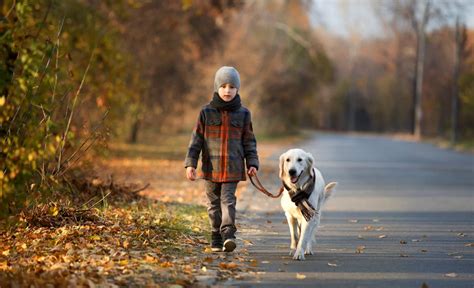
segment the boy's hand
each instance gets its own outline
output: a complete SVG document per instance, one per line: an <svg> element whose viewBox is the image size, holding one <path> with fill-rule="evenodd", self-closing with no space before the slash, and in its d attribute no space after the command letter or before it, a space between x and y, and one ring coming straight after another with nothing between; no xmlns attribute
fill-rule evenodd
<svg viewBox="0 0 474 288"><path fill-rule="evenodd" d="M196 169L193 167L187 167L186 170L186 175L187 179L191 181L195 181L196 179Z"/></svg>
<svg viewBox="0 0 474 288"><path fill-rule="evenodd" d="M250 167L247 172L249 176L255 176L257 173L257 169L254 167Z"/></svg>

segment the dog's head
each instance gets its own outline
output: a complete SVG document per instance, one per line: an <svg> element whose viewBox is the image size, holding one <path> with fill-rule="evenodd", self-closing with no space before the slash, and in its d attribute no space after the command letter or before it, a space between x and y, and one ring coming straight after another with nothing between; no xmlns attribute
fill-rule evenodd
<svg viewBox="0 0 474 288"><path fill-rule="evenodd" d="M280 171L279 176L285 183L297 185L299 183L304 183L308 178L313 176L313 170L314 158L311 153L306 152L301 149L291 149L284 153L280 157Z"/></svg>

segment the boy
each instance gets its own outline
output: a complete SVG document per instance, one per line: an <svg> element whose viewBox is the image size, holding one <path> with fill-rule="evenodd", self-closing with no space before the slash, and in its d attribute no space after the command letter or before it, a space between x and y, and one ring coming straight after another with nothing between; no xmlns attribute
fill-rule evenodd
<svg viewBox="0 0 474 288"><path fill-rule="evenodd" d="M250 111L241 105L241 101L238 91L240 87L240 77L238 72L234 67L223 66L215 73L214 88L214 93L212 101L201 109L197 124L193 132L185 162L187 178L193 182L196 178L196 168L200 153L202 152L202 172L199 177L206 180L205 187L208 203L207 209L211 225L211 249L215 252L220 251L231 252L236 248L235 237L235 212L236 200L235 193L238 181L246 181L244 161L246 161L247 173L252 176L256 174L259 164L255 137L253 131Z"/></svg>

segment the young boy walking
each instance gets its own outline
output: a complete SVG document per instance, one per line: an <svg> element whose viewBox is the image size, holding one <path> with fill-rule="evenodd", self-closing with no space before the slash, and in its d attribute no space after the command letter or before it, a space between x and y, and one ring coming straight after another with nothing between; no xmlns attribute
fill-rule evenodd
<svg viewBox="0 0 474 288"><path fill-rule="evenodd" d="M255 137L253 131L250 111L241 105L241 99L238 93L240 86L240 77L238 72L234 67L223 66L215 73L213 100L201 109L197 124L193 131L185 162L186 176L189 180L193 181L197 178L196 169L200 153L202 153L202 170L199 177L206 180L205 187L208 203L207 209L211 225L211 249L215 252L219 251L232 252L236 247L235 237L236 229L235 222L236 198L235 194L238 182L246 180L246 173L252 176L256 174L259 164Z"/></svg>

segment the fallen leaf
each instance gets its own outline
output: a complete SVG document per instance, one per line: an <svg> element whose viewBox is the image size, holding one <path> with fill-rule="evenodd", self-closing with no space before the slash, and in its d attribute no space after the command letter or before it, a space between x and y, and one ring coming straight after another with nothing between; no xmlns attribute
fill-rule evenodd
<svg viewBox="0 0 474 288"><path fill-rule="evenodd" d="M453 257L455 259L461 259L464 257L462 255L458 255Z"/></svg>
<svg viewBox="0 0 474 288"><path fill-rule="evenodd" d="M405 257L403 258L408 257L410 257L406 254L400 254L400 257Z"/></svg>
<svg viewBox="0 0 474 288"><path fill-rule="evenodd" d="M374 219L371 221L375 222L379 222L379 219Z"/></svg>
<svg viewBox="0 0 474 288"><path fill-rule="evenodd" d="M127 249L129 246L129 241L125 240L124 240L122 244L123 248Z"/></svg>
<svg viewBox="0 0 474 288"><path fill-rule="evenodd" d="M446 273L448 274L444 274L444 276L452 278L454 278L458 276L456 273Z"/></svg>
<svg viewBox="0 0 474 288"><path fill-rule="evenodd" d="M243 240L244 245L248 246L255 245L251 242L253 241L247 240Z"/></svg>
<svg viewBox="0 0 474 288"><path fill-rule="evenodd" d="M101 239L101 237L97 235L94 235L90 236L90 239L94 241L100 241Z"/></svg>
<svg viewBox="0 0 474 288"><path fill-rule="evenodd" d="M338 265L337 264L328 262L327 265L333 267L338 267Z"/></svg>
<svg viewBox="0 0 474 288"><path fill-rule="evenodd" d="M388 237L385 235L381 235L377 237L380 239L382 239Z"/></svg>
<svg viewBox="0 0 474 288"><path fill-rule="evenodd" d="M159 265L163 268L167 268L175 266L174 265L173 263L169 262L164 262Z"/></svg>
<svg viewBox="0 0 474 288"><path fill-rule="evenodd" d="M157 260L155 257L148 255L145 256L145 261L149 263L153 263L158 261Z"/></svg>
<svg viewBox="0 0 474 288"><path fill-rule="evenodd" d="M128 265L128 260L126 259L121 260L119 261L119 265L123 266Z"/></svg>
<svg viewBox="0 0 474 288"><path fill-rule="evenodd" d="M0 264L0 271L8 269L8 265L7 261L1 261Z"/></svg>
<svg viewBox="0 0 474 288"><path fill-rule="evenodd" d="M232 262L227 263L223 262L219 263L219 265L220 269L234 269L238 267L238 265L236 263Z"/></svg>
<svg viewBox="0 0 474 288"><path fill-rule="evenodd" d="M265 260L260 262L263 264L269 264L270 262L271 261L267 261Z"/></svg>
<svg viewBox="0 0 474 288"><path fill-rule="evenodd" d="M297 279L301 280L306 278L306 275L298 273L297 272L296 277Z"/></svg>
<svg viewBox="0 0 474 288"><path fill-rule="evenodd" d="M458 233L457 236L460 237L464 237L467 235L465 234L461 232L462 233Z"/></svg>
<svg viewBox="0 0 474 288"><path fill-rule="evenodd" d="M269 220L265 221L269 224L271 224L273 222Z"/></svg>
<svg viewBox="0 0 474 288"><path fill-rule="evenodd" d="M415 242L419 242L422 240L418 239L413 239L410 241Z"/></svg>
<svg viewBox="0 0 474 288"><path fill-rule="evenodd" d="M214 260L214 258L210 257L205 257L203 260L203 262L212 263Z"/></svg>
<svg viewBox="0 0 474 288"><path fill-rule="evenodd" d="M359 254L364 253L364 251L366 247L362 245L363 246L359 246L356 248L356 252L354 253Z"/></svg>
<svg viewBox="0 0 474 288"><path fill-rule="evenodd" d="M8 248L6 251L5 249L2 253L2 255L7 256L10 254L10 250Z"/></svg>
<svg viewBox="0 0 474 288"><path fill-rule="evenodd" d="M474 247L474 243L468 243L464 245L466 246L464 247Z"/></svg>
<svg viewBox="0 0 474 288"><path fill-rule="evenodd" d="M351 219L350 218L349 223L358 223L358 220L356 219Z"/></svg>
<svg viewBox="0 0 474 288"><path fill-rule="evenodd" d="M407 244L407 241L403 240L400 240L400 244Z"/></svg>
<svg viewBox="0 0 474 288"><path fill-rule="evenodd" d="M421 249L421 253L422 251L424 253L429 251L425 249Z"/></svg>
<svg viewBox="0 0 474 288"><path fill-rule="evenodd" d="M360 233L358 236L358 239L365 239Z"/></svg>
<svg viewBox="0 0 474 288"><path fill-rule="evenodd" d="M53 216L57 216L59 212L58 208L56 206L52 206L50 209L50 214Z"/></svg>

